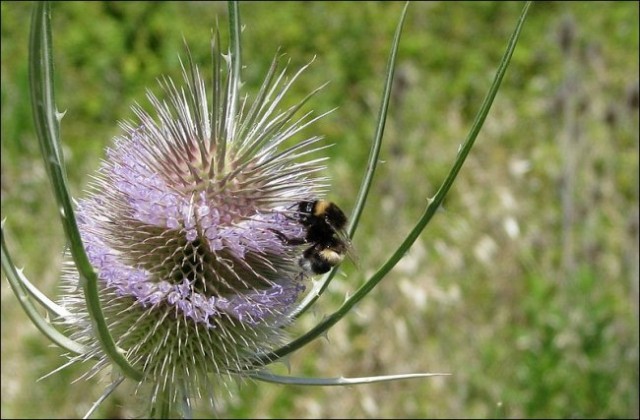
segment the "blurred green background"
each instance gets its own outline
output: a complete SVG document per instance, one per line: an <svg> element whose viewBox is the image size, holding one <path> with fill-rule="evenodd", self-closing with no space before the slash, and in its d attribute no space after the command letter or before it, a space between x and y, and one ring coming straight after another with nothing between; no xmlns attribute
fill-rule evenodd
<svg viewBox="0 0 640 420"><path fill-rule="evenodd" d="M511 65L479 139L444 205L408 254L370 296L328 334L289 358L291 374L330 377L416 372L452 372L450 377L341 388L310 388L247 382L218 396L219 417L335 418L340 417L608 417L638 417L638 35L638 2L552 2L533 5ZM496 2L459 3L433 2L411 4L398 55L398 65L379 168L354 244L359 265L347 263L311 316L305 317L291 331L300 334L334 309L383 263L407 233L446 174L486 92L523 4ZM179 78L178 55L186 38L197 62L208 70L210 32L218 18L226 39L226 3L188 2L65 2L52 5L58 105L66 113L61 128L72 193L78 198L118 129L117 121L133 117L128 107L135 101L143 102L146 87L157 91L156 77L165 74ZM255 93L278 47L290 56L293 69L317 58L288 97L295 102L326 81L331 82L307 107L319 112L339 108L308 131L332 143L327 173L333 180L329 197L350 211L363 173L379 105L387 57L402 2L267 2L241 4L245 91ZM64 242L34 135L29 103L27 57L31 3L1 2L2 215L15 261L50 296L56 295ZM81 417L110 381L108 376L76 381L88 368L76 365L39 382L35 381L65 361L27 319L3 277L2 284L2 417ZM123 418L141 414L131 386L122 388L100 408L96 417ZM212 415L202 407L197 416Z"/></svg>

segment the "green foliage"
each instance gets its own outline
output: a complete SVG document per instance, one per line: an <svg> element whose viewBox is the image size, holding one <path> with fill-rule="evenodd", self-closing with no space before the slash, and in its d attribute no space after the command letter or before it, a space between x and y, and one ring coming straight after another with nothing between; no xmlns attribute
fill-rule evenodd
<svg viewBox="0 0 640 420"><path fill-rule="evenodd" d="M290 358L292 374L323 376L352 376L429 370L454 373L451 378L331 389L242 384L231 398L221 389L220 417L638 417L638 109L632 100L638 89L638 3L534 3L512 62L486 124L445 205L406 257L370 297L329 333L329 341L319 340ZM398 58L399 62L378 173L355 240L359 266L345 265L318 307L330 312L395 249L445 175L486 92L522 3L416 3L410 6ZM198 63L207 67L210 33L216 19L226 23L226 3L138 2L62 2L53 4L53 29L59 109L68 111L60 126L72 191L78 197L114 135L118 135L117 121L130 118L132 101L144 102L145 88L157 91L156 78L162 74L178 77L184 35ZM402 3L293 2L263 3L242 3L244 84L255 93L278 47L291 58L293 68L317 59L290 95L294 102L329 79L330 83L311 103L318 112L340 107L314 128L334 145L329 151L330 198L349 210L359 185L373 132L388 51ZM27 54L30 4L3 2L1 22L2 217L7 218L8 240L16 261L51 296L55 294L63 244L53 201L39 157L28 99ZM3 281L2 292L2 417L79 417L99 395L108 379L71 383L86 371L79 365L35 384L35 380L64 362L31 325ZM102 417L133 416L132 389L119 390L98 413Z"/></svg>

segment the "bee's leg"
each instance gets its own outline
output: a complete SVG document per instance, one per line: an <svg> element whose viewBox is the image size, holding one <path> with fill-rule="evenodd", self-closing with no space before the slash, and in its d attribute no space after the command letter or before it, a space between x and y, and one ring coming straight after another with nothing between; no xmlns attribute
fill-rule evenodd
<svg viewBox="0 0 640 420"><path fill-rule="evenodd" d="M299 222L300 220L300 211L298 210L291 210L298 207L299 207L299 203L295 203L293 204L287 208L287 212L295 214L292 216L284 212L279 213L289 220Z"/></svg>
<svg viewBox="0 0 640 420"><path fill-rule="evenodd" d="M289 220L298 222L299 221L299 217L297 213L296 212L296 217L292 217L292 216L286 214L282 214L285 218Z"/></svg>
<svg viewBox="0 0 640 420"><path fill-rule="evenodd" d="M277 230L269 228L267 229L271 231L282 241L282 242L288 245L302 245L308 242L306 240L305 238L290 238L285 235L281 232Z"/></svg>

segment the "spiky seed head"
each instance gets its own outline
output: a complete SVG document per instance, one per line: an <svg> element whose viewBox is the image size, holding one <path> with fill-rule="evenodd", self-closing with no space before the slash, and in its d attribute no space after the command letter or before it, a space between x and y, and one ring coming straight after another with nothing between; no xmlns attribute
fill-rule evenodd
<svg viewBox="0 0 640 420"><path fill-rule="evenodd" d="M305 287L294 249L281 237L303 237L302 225L291 214L296 202L319 196L323 180L315 175L323 159L307 159L316 149L317 136L283 149L283 143L315 120L310 114L294 117L301 104L281 111L281 99L302 70L289 81L276 58L255 101L249 108L237 95L238 78L225 56L215 51L210 92L198 68L191 61L183 68L184 86L178 86L169 78L161 79L162 97L147 93L154 115L135 105L136 121L122 124L123 134L115 140L92 183L87 197L78 203L78 223L89 259L98 273L104 314L118 346L125 351L129 361L146 375L143 382L152 384L155 396L168 388L181 389L190 397L210 392L212 376L234 375L282 342L282 327L289 323L291 310ZM65 291L62 302L75 316L67 320L74 337L92 350L79 359L98 358L92 374L109 365L95 338L73 264L69 262L65 276Z"/></svg>

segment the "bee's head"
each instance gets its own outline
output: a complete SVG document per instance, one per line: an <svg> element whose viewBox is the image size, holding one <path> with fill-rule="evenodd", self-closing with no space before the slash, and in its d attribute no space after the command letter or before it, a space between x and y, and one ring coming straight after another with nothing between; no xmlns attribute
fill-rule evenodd
<svg viewBox="0 0 640 420"><path fill-rule="evenodd" d="M306 226L310 225L312 222L311 218L314 214L314 209L318 201L300 201L298 204L298 217L301 223Z"/></svg>

